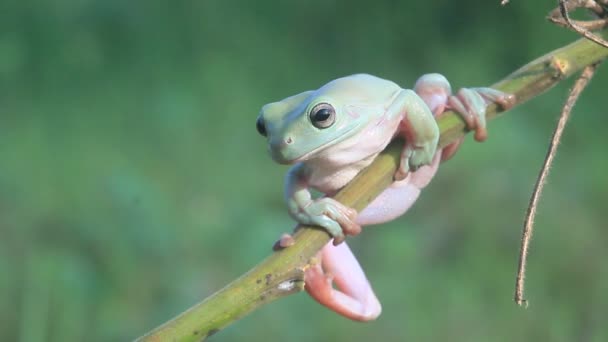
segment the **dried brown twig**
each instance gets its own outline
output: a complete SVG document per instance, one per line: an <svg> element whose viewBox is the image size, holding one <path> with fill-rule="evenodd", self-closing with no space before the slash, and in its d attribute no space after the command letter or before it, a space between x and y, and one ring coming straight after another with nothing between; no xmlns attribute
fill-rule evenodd
<svg viewBox="0 0 608 342"><path fill-rule="evenodd" d="M557 150L564 129L573 107L578 98L589 82L601 62L600 61L585 68L575 83L562 110L558 123L555 129L543 164L534 187L526 214L522 232L514 299L517 304L527 306L527 302L524 298L525 275L529 245L532 234L537 206ZM597 35L593 34L590 30L608 27L608 19L604 18L608 15L602 6L593 0L559 0L559 6L550 13L548 19L557 25L572 29L588 39L604 47L608 47L608 42ZM574 21L570 19L569 12L578 8L587 8L602 19L587 21ZM604 5L608 4L608 0L598 0Z"/></svg>
<svg viewBox="0 0 608 342"><path fill-rule="evenodd" d="M608 41L591 32L593 30L597 30L608 26L608 19L605 18L606 14L604 8L595 1L591 0L558 0L558 7L549 14L548 19L552 22L560 26L572 29L584 37L604 47L608 47ZM600 19L587 21L582 21L572 20L570 17L570 12L578 8L584 8L590 10L595 14L603 18Z"/></svg>
<svg viewBox="0 0 608 342"><path fill-rule="evenodd" d="M525 218L524 228L522 232L521 245L516 282L516 286L514 300L520 306L528 304L523 295L524 289L526 265L528 250L533 228L534 220L539 200L551 166L554 158L566 124L570 116L571 111L578 98L589 82L601 62L585 67L575 83L562 110L558 123L554 132L542 167L538 177L533 191Z"/></svg>

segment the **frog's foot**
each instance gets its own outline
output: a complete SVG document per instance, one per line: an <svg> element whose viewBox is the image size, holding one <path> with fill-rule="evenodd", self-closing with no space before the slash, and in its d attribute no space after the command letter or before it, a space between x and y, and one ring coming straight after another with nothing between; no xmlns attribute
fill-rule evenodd
<svg viewBox="0 0 608 342"><path fill-rule="evenodd" d="M402 151L400 159L400 164L394 176L394 181L399 181L405 179L410 171L413 172L417 170L422 166L430 164L436 151L436 143L432 142L428 142L419 146L414 146L410 143L406 143Z"/></svg>
<svg viewBox="0 0 608 342"><path fill-rule="evenodd" d="M490 88L462 88L454 95L449 96L447 100L447 108L454 110L464 119L469 130L475 130L475 140L481 142L487 139L486 118L485 119L487 104L495 103L502 107L504 111L510 108L515 104L515 99L514 95L509 94ZM456 147L452 147L454 151L445 155L446 159L454 154Z"/></svg>
<svg viewBox="0 0 608 342"><path fill-rule="evenodd" d="M335 246L327 244L317 256L317 260L305 270L305 288L310 296L326 307L350 319L360 321L369 321L378 317L381 312L381 306L358 262L346 244ZM331 286L335 279L337 289Z"/></svg>
<svg viewBox="0 0 608 342"><path fill-rule="evenodd" d="M295 244L295 240L291 235L287 233L283 233L280 238L281 239L277 240L273 246L273 250L276 251L292 246Z"/></svg>
<svg viewBox="0 0 608 342"><path fill-rule="evenodd" d="M296 219L300 222L306 224L310 224L319 226L325 229L334 238L333 243L337 245L344 241L346 235L358 235L361 231L361 226L356 223L357 211L340 203L332 198L324 197L314 201L307 206L297 215Z"/></svg>

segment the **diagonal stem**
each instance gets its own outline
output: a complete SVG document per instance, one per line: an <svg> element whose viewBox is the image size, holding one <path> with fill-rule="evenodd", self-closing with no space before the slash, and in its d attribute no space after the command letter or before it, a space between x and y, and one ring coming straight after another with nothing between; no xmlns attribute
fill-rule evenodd
<svg viewBox="0 0 608 342"><path fill-rule="evenodd" d="M301 227L294 236L295 245L272 254L252 269L220 290L178 316L138 339L138 341L199 341L212 335L252 311L278 298L301 291L304 286L303 272L314 260L314 256L330 239L327 233L314 227ZM580 39L571 44L551 52L529 63L496 84L492 87L516 95L516 104L520 104L546 91L564 79L588 66L608 57L608 50L601 47L585 39ZM373 163L350 182L346 187L336 194L335 199L348 206L361 210L366 206L389 185L399 162L402 141L395 141L388 146L386 150L377 157ZM454 112L446 112L438 121L441 133L439 147L444 147L467 133L464 122ZM487 119L495 118L499 112L497 106L493 105L487 109Z"/></svg>

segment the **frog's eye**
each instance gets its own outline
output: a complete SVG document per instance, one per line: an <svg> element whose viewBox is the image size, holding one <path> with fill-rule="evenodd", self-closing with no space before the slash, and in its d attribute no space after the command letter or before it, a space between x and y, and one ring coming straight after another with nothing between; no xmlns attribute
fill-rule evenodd
<svg viewBox="0 0 608 342"><path fill-rule="evenodd" d="M256 123L256 128L260 135L261 134L263 136L267 136L267 132L265 126L264 120L263 119L261 115L257 120Z"/></svg>
<svg viewBox="0 0 608 342"><path fill-rule="evenodd" d="M334 124L336 117L335 109L331 105L327 103L320 103L313 107L310 113L310 119L313 125L318 128L321 129L327 128Z"/></svg>

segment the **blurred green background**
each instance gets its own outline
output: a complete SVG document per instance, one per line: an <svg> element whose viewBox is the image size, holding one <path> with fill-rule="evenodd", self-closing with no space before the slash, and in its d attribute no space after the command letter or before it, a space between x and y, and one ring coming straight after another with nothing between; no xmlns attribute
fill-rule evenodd
<svg viewBox="0 0 608 342"><path fill-rule="evenodd" d="M336 77L359 72L373 73L410 88L418 76L430 72L443 72L455 87L490 85L525 63L576 38L575 34L548 24L543 18L556 2L515 1L503 8L495 1L219 1L130 1L108 0L8 1L0 2L0 341L128 341L159 325L231 281L268 255L275 239L293 226L282 201L282 178L287 168L273 164L254 126L261 105L319 86ZM213 341L441 341L608 341L608 276L601 260L607 260L606 202L608 195L605 123L606 70L601 70L580 100L568 128L539 212L530 260L526 294L532 305L526 310L515 307L512 297L521 223L530 192L570 81L491 123L489 141L476 145L469 138L458 155L445 165L408 215L349 240L384 306L379 320L365 324L351 322L324 308L302 293L262 308L213 337Z"/></svg>

